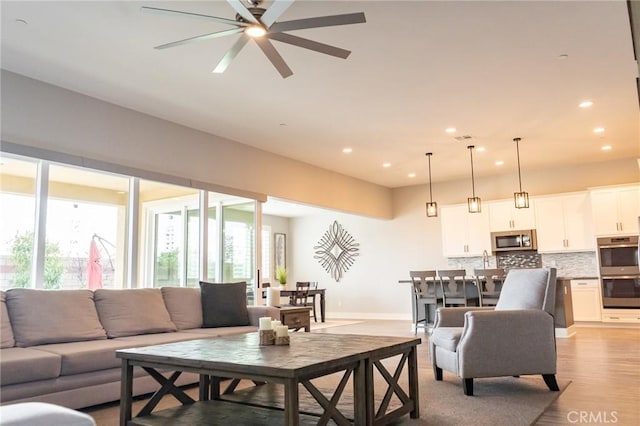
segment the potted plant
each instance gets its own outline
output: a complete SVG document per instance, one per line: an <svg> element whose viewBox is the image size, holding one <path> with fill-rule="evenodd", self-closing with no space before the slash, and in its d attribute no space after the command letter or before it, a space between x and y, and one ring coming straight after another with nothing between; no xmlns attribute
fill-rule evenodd
<svg viewBox="0 0 640 426"><path fill-rule="evenodd" d="M282 266L277 266L276 269L275 274L276 278L280 284L280 285L284 287L286 285L288 272L286 268Z"/></svg>

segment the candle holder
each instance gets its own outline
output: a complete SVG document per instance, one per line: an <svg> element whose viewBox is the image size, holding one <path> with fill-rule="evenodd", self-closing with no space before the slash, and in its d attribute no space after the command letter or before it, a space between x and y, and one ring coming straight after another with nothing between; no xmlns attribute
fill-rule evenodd
<svg viewBox="0 0 640 426"><path fill-rule="evenodd" d="M259 330L259 345L262 346L270 345L274 345L276 340L275 331L273 330Z"/></svg>
<svg viewBox="0 0 640 426"><path fill-rule="evenodd" d="M288 336L279 336L275 338L275 345L290 345L290 337Z"/></svg>

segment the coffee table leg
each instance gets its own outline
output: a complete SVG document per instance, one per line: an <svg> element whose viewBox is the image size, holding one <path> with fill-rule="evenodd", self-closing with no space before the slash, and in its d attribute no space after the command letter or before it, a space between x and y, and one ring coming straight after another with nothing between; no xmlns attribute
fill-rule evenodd
<svg viewBox="0 0 640 426"><path fill-rule="evenodd" d="M374 424L375 417L374 396L375 391L374 390L373 367L373 362L371 358L366 358L364 361L364 373L365 389L364 396L366 411L366 425L370 426Z"/></svg>
<svg viewBox="0 0 640 426"><path fill-rule="evenodd" d="M420 408L418 375L417 358L417 345L411 348L409 353L408 360L409 389L409 398L413 401L414 405L414 409L410 413L411 418L420 418Z"/></svg>
<svg viewBox="0 0 640 426"><path fill-rule="evenodd" d="M366 383L366 369L365 360L360 360L354 371L353 387L354 403L354 425L365 425L367 420L368 396L367 397L368 390ZM370 390L373 394L373 389Z"/></svg>
<svg viewBox="0 0 640 426"><path fill-rule="evenodd" d="M290 379L285 382L285 426L298 426L299 422L299 405L298 384L298 380Z"/></svg>
<svg viewBox="0 0 640 426"><path fill-rule="evenodd" d="M121 369L121 387L120 410L120 426L126 426L128 422L132 417L132 397L133 375L133 366L129 363L127 359L123 359Z"/></svg>

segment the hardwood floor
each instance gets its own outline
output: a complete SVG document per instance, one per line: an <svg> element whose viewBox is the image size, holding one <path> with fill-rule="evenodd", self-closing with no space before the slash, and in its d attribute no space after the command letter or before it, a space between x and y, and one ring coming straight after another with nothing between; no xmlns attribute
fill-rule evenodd
<svg viewBox="0 0 640 426"><path fill-rule="evenodd" d="M595 327L585 327L579 326L574 337L557 339L558 362L558 378L573 381L569 386L538 420L536 425L611 424L635 426L640 424L640 326L631 328ZM404 321L366 321L361 323L315 331L319 333L343 333L406 336L413 335L410 322ZM427 346L428 336L419 330L418 336L422 337L423 342L420 346L419 367L431 372Z"/></svg>

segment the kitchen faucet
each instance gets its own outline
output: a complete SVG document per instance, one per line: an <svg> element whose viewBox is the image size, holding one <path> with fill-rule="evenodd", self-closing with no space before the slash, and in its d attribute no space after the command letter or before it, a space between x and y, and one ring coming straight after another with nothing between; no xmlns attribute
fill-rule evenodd
<svg viewBox="0 0 640 426"><path fill-rule="evenodd" d="M482 257L483 259L483 263L484 269L488 269L489 265L489 255L486 249L484 250L483 251Z"/></svg>

